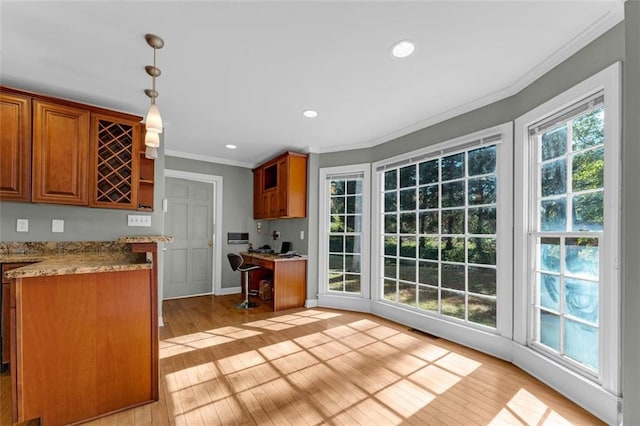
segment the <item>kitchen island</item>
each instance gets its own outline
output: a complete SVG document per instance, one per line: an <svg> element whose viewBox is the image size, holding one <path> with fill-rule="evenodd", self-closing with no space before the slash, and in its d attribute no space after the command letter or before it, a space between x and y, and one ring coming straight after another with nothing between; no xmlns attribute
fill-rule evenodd
<svg viewBox="0 0 640 426"><path fill-rule="evenodd" d="M85 243L79 249L59 243L55 250L47 252L0 253L0 263L4 266L21 262L30 264L4 272L4 279L10 280L10 359L13 403L13 420L19 422L40 418L41 424L54 425L81 422L158 400L157 283L155 274L155 241L148 239L137 244L145 244L144 252L125 242L94 243L98 248L88 250Z"/></svg>

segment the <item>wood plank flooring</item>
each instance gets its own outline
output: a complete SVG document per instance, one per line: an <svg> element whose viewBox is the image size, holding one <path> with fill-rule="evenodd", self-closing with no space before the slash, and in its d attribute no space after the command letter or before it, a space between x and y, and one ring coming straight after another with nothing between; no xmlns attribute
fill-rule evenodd
<svg viewBox="0 0 640 426"><path fill-rule="evenodd" d="M160 401L93 421L89 425L263 425L393 425L400 424L433 425L463 425L566 424L593 425L602 423L584 410L511 364L453 343L410 330L406 327L371 315L319 308L290 310L277 313L270 312L268 303L247 312L234 309L241 296L228 296L205 296L164 302L164 325L160 332ZM1 377L0 420L7 425L10 399L9 379L6 373Z"/></svg>

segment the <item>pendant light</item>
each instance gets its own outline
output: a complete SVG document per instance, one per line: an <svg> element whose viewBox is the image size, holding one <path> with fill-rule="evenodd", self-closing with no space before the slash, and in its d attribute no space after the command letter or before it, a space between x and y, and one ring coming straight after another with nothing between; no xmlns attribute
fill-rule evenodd
<svg viewBox="0 0 640 426"><path fill-rule="evenodd" d="M145 66L146 73L152 77L152 89L145 89L145 93L151 100L151 104L146 116L145 123L146 130L145 137L145 143L146 147L145 156L148 158L154 159L158 157L157 149L158 149L160 142L159 134L163 131L162 119L156 101L159 94L156 88L156 78L160 76L161 72L156 65L156 53L157 49L161 49L164 45L163 39L156 35L152 34L146 34L145 39L149 45L153 48L154 53L153 58L153 66L149 65Z"/></svg>

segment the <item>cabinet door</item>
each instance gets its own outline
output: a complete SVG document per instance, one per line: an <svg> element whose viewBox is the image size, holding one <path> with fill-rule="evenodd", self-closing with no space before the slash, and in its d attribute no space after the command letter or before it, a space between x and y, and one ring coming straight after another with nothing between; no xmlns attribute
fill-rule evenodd
<svg viewBox="0 0 640 426"><path fill-rule="evenodd" d="M261 198L262 218L264 218L269 219L274 217L274 215L272 215L272 199L271 194L272 196L273 191L269 191L271 192L264 192L261 194Z"/></svg>
<svg viewBox="0 0 640 426"><path fill-rule="evenodd" d="M262 193L261 198L262 218L269 219L277 218L278 209L277 190L270 190Z"/></svg>
<svg viewBox="0 0 640 426"><path fill-rule="evenodd" d="M91 146L90 155L92 166L90 176L91 206L108 208L129 209L138 209L136 204L138 188L135 177L138 176L138 157L137 148L139 143L140 131L139 123L130 121L120 120L104 115L92 114L91 119Z"/></svg>
<svg viewBox="0 0 640 426"><path fill-rule="evenodd" d="M277 218L278 216L278 190L274 190L269 193L269 218Z"/></svg>
<svg viewBox="0 0 640 426"><path fill-rule="evenodd" d="M0 93L0 151L0 200L25 201L30 201L31 197L31 101L30 97L14 94Z"/></svg>
<svg viewBox="0 0 640 426"><path fill-rule="evenodd" d="M289 216L288 201L288 182L289 176L288 163L288 157L284 157L278 161L278 216L283 217Z"/></svg>
<svg viewBox="0 0 640 426"><path fill-rule="evenodd" d="M294 218L301 218L306 217L307 189L307 155L291 153L288 158L288 173L287 196L287 217Z"/></svg>
<svg viewBox="0 0 640 426"><path fill-rule="evenodd" d="M41 101L34 101L33 126L33 201L58 204L88 205L89 138L89 111L53 103Z"/></svg>
<svg viewBox="0 0 640 426"><path fill-rule="evenodd" d="M8 364L10 359L10 312L11 308L10 303L10 284L7 282L2 282L1 286L2 290L2 306L1 304L2 311L1 334L2 348L1 346L2 354L2 364Z"/></svg>
<svg viewBox="0 0 640 426"><path fill-rule="evenodd" d="M2 311L1 330L2 352L2 364L7 364L10 362L11 342L10 334L11 336L11 309L15 307L15 300L12 300L10 288L10 280L5 278L4 277L4 273L8 271L28 265L30 263L9 263L7 264L2 264L0 275L2 278L2 303L1 307Z"/></svg>

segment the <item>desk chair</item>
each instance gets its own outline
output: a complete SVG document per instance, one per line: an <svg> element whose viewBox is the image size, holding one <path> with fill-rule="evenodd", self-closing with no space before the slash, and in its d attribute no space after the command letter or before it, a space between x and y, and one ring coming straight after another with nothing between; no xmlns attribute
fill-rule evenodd
<svg viewBox="0 0 640 426"><path fill-rule="evenodd" d="M260 304L253 302L249 302L249 275L250 271L261 268L260 266L251 264L244 264L244 260L242 256L238 254L232 253L228 253L227 256L229 260L232 270L236 271L240 271L242 275L242 282L244 286L245 292L245 300L241 303L237 304L235 307L239 309L248 309L257 307Z"/></svg>

